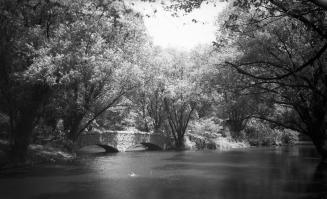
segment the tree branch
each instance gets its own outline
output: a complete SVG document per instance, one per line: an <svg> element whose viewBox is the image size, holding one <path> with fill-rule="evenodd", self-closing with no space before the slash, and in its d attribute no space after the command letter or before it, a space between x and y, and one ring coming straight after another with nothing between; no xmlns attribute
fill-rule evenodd
<svg viewBox="0 0 327 199"><path fill-rule="evenodd" d="M252 118L254 118L269 122L270 123L277 125L281 127L293 130L299 132L306 134L307 134L305 130L304 132L304 129L299 129L293 126L285 124L279 121L277 121L273 119L268 118L261 116L254 116L256 115L252 116Z"/></svg>
<svg viewBox="0 0 327 199"><path fill-rule="evenodd" d="M315 24L311 22L306 18L303 15L303 13L297 14L299 13L294 12L291 10L284 7L281 2L274 0L269 0L270 4L271 3L278 8L283 12L289 16L298 20L305 24L307 27L312 29L318 33L321 36L326 39L327 39L327 36L322 30L315 26ZM317 3L322 2L321 0L312 0Z"/></svg>
<svg viewBox="0 0 327 199"><path fill-rule="evenodd" d="M299 72L308 66L313 64L317 59L319 59L326 50L327 48L327 43L325 43L323 47L319 50L315 56L314 56L302 65L295 70L289 72L282 75L277 76L273 77L257 76L240 68L243 64L241 64L237 65L230 62L224 62L227 64L231 66L235 69L240 73L246 75L255 79L265 80L269 81L270 80L278 80L283 79L292 75L298 72Z"/></svg>
<svg viewBox="0 0 327 199"><path fill-rule="evenodd" d="M92 117L79 131L77 135L78 136L95 120L97 118L108 109L114 105L125 93L126 95L126 92L119 92L121 93L117 96L106 106Z"/></svg>
<svg viewBox="0 0 327 199"><path fill-rule="evenodd" d="M327 1L323 0L307 0L310 2L323 9L327 11Z"/></svg>

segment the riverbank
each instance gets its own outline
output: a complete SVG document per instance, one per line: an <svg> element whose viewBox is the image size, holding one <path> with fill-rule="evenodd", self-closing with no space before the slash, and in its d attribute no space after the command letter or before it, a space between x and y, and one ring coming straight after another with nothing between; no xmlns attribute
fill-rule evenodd
<svg viewBox="0 0 327 199"><path fill-rule="evenodd" d="M27 154L26 161L23 163L12 162L6 152L9 151L9 146L8 142L4 140L0 140L0 168L20 167L21 166L43 164L64 164L72 162L76 159L76 153L69 152L63 144L59 144L54 142L49 142L38 144L30 144ZM229 136L225 136L221 133L209 132L204 131L203 133L196 133L188 132L185 136L185 150L211 150L226 151L234 149L243 148L248 148L252 146L261 146L259 145L254 145L246 139L236 141L238 140L233 139ZM174 147L170 147L165 149L174 150ZM278 140L273 137L269 140ZM101 150L103 148L97 147ZM292 144L289 141L288 144ZM128 145L125 143L126 147Z"/></svg>
<svg viewBox="0 0 327 199"><path fill-rule="evenodd" d="M75 153L71 153L59 148L51 146L52 145L43 145L31 144L28 149L26 158L24 162L22 162L12 161L8 156L9 146L8 142L4 140L0 140L0 168L2 169L19 167L28 166L32 166L38 164L62 164L69 163L76 159L76 155Z"/></svg>

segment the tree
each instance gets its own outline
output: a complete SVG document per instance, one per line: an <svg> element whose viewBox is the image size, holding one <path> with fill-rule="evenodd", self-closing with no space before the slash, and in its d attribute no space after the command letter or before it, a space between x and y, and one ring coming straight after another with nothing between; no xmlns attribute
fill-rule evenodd
<svg viewBox="0 0 327 199"><path fill-rule="evenodd" d="M38 3L34 1L11 1L5 0L0 2L0 24L1 28L0 51L0 111L9 116L10 130L10 141L12 156L15 159L20 160L24 159L28 144L34 127L38 120L43 104L47 102L50 96L52 90L50 85L40 79L29 78L25 73L30 67L36 54L34 50L44 46L46 42L53 34L61 18L65 6L56 2L48 1Z"/></svg>
<svg viewBox="0 0 327 199"><path fill-rule="evenodd" d="M197 47L192 54L192 62L194 66L196 75L199 79L201 90L202 100L198 107L197 111L200 118L209 116L213 117L217 117L224 120L225 125L229 127L233 138L240 138L240 133L246 126L250 118L260 111L263 111L267 104L260 100L260 91L251 86L251 79L245 76L236 73L230 68L218 63L223 63L226 61L234 61L237 57L237 49L227 47L218 51L215 46L208 46L206 47ZM200 104L204 104L203 108Z"/></svg>
<svg viewBox="0 0 327 199"><path fill-rule="evenodd" d="M217 107L217 116L225 120L225 124L229 127L233 138L240 138L241 134L240 135L241 131L245 129L249 120L255 116L259 114L264 114L269 110L271 110L270 106L272 106L270 102L262 99L263 92L259 89L252 85L251 79L246 76L239 74L235 73L232 69L224 66L222 67L217 66L217 73L210 74L211 78L210 85L214 91L220 94L220 97L215 100L218 100Z"/></svg>
<svg viewBox="0 0 327 199"><path fill-rule="evenodd" d="M195 99L194 101L188 98L189 97L179 93L181 95L173 95L165 97L164 101L166 114L167 114L167 129L174 139L176 148L181 149L185 148L184 147L184 136L191 118L196 109L196 103Z"/></svg>
<svg viewBox="0 0 327 199"><path fill-rule="evenodd" d="M51 118L51 120L62 118L69 137L72 141L76 140L79 134L100 115L121 100L123 96L138 85L138 61L140 57L139 53L148 39L145 33L142 19L139 14L126 7L122 1L107 2L94 0L52 1L5 1L0 2L1 35L0 46L0 111L9 116L10 130L10 139L13 156L23 161L35 125L39 123L40 118L46 117L44 109L56 111L57 118Z"/></svg>
<svg viewBox="0 0 327 199"><path fill-rule="evenodd" d="M197 82L197 78L192 77L192 65L190 62L189 55L185 53L182 53L172 50L165 53L167 66L165 73L166 81L166 86L165 93L163 101L166 118L166 129L174 139L176 148L183 149L184 147L184 136L187 130L190 121L194 115L197 107L199 96L200 91Z"/></svg>
<svg viewBox="0 0 327 199"><path fill-rule="evenodd" d="M187 131L189 122L196 113L196 108L199 103L198 102L199 88L197 83L198 79L195 72L188 53L184 53L169 49L161 49L156 47L152 47L148 56L150 58L143 67L142 84L131 97L131 100L138 114L138 118L139 123L142 123L141 128L143 130L165 133L169 136L174 139L175 146L182 149L184 146L184 136Z"/></svg>
<svg viewBox="0 0 327 199"><path fill-rule="evenodd" d="M131 97L131 102L132 100L135 107L136 105L136 111L138 115L138 120L140 129L147 131L153 130L155 132L159 132L162 130L162 126L165 119L164 106L163 102L165 94L165 85L163 76L159 74L159 70L156 70L161 67L153 65L151 67L144 71L143 84L136 91Z"/></svg>
<svg viewBox="0 0 327 199"><path fill-rule="evenodd" d="M324 22L324 18L325 12L324 8L309 1L304 2L292 1L283 2L279 1L254 1L246 2L236 1L229 8L228 18L223 26L229 30L228 36L235 39L234 45L238 48L241 54L236 61L224 63L243 76L251 78L252 87L260 90L265 94L261 96L262 100L268 101L273 103L275 107L280 107L279 115L274 112L262 114L257 114L255 117L268 121L276 125L295 130L307 135L311 138L317 149L323 158L327 158L326 137L327 93L327 85L325 61L327 47Z"/></svg>
<svg viewBox="0 0 327 199"><path fill-rule="evenodd" d="M73 1L70 5L70 11L72 15L69 19L70 23L62 23L47 46L39 50L38 56L31 68L33 74L44 77L48 74L55 74L54 83L59 86L57 98L60 104L65 130L70 140L74 142L83 131L104 112L111 107L117 104L126 93L138 86L137 79L137 52L142 50L142 46L146 41L142 20L137 13L132 12L130 9L124 8L122 2L114 2L103 5L96 1ZM52 68L47 67L46 65L52 65Z"/></svg>

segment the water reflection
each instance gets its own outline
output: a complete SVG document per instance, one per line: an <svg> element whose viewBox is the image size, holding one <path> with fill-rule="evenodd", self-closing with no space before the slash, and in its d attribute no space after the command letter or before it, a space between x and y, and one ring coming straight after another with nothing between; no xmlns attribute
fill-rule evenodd
<svg viewBox="0 0 327 199"><path fill-rule="evenodd" d="M327 182L326 164L319 164L319 159L310 147L301 148L293 147L289 148L269 148L241 150L226 152L160 152L138 153L123 153L111 155L98 154L81 158L81 164L55 168L51 167L34 169L25 174L15 178L9 177L0 180L0 198L7 198L77 198L82 199L86 198L145 199L149 198L164 199L196 198L257 199L280 199L326 198Z"/></svg>

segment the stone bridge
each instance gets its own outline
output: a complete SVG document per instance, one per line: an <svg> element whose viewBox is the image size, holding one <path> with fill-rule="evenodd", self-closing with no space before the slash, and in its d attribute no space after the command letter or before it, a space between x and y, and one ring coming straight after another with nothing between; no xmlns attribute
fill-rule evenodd
<svg viewBox="0 0 327 199"><path fill-rule="evenodd" d="M94 145L108 145L113 147L121 151L125 151L129 147L142 143L151 143L160 147L165 150L171 147L171 139L161 134L157 133L138 132L128 131L107 131L103 132L95 131L90 131L82 134L79 138L77 143L80 148L87 146Z"/></svg>

